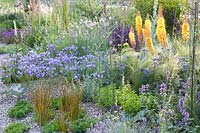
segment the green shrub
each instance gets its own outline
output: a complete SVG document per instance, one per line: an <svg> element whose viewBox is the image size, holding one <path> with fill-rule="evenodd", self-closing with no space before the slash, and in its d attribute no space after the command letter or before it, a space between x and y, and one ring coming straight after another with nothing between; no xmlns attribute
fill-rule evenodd
<svg viewBox="0 0 200 133"><path fill-rule="evenodd" d="M57 110L59 109L61 102L61 97L57 97L51 100L51 105L50 105L52 109Z"/></svg>
<svg viewBox="0 0 200 133"><path fill-rule="evenodd" d="M125 112L126 113L130 115L135 115L140 109L142 104L141 99L135 92L131 90L131 86L129 84L127 85L123 85L117 92L117 98L118 104L122 106L122 107Z"/></svg>
<svg viewBox="0 0 200 133"><path fill-rule="evenodd" d="M3 28L10 29L14 29L14 25L13 21L14 19L16 23L16 27L19 29L21 29L26 25L24 17L22 13L9 13L11 14L6 14L0 15L0 19L1 23L0 25L0 29Z"/></svg>
<svg viewBox="0 0 200 133"><path fill-rule="evenodd" d="M21 118L26 117L29 112L32 112L33 108L32 109L32 104L30 102L26 101L21 100L23 101L18 101L15 106L10 108L8 111L8 115L12 118Z"/></svg>
<svg viewBox="0 0 200 133"><path fill-rule="evenodd" d="M144 106L148 108L148 110L158 109L157 108L156 102L155 102L157 98L156 97L152 95L146 96L142 95L141 98L144 105Z"/></svg>
<svg viewBox="0 0 200 133"><path fill-rule="evenodd" d="M88 127L89 129L93 123L94 124L98 121L96 119L88 118L81 118L83 119L79 119L72 122L69 127L72 132L75 133L85 133Z"/></svg>
<svg viewBox="0 0 200 133"><path fill-rule="evenodd" d="M22 133L26 132L29 128L25 125L22 123L13 123L9 125L4 129L3 133Z"/></svg>
<svg viewBox="0 0 200 133"><path fill-rule="evenodd" d="M33 48L37 46L41 46L44 42L44 38L43 34L39 31L33 31L33 32L28 34L24 39L25 40L23 40L25 45L30 47Z"/></svg>
<svg viewBox="0 0 200 133"><path fill-rule="evenodd" d="M43 133L55 133L59 132L59 130L55 121L48 123L43 126Z"/></svg>
<svg viewBox="0 0 200 133"><path fill-rule="evenodd" d="M2 54L11 53L15 51L16 47L15 45L7 45L0 47L0 54Z"/></svg>
<svg viewBox="0 0 200 133"><path fill-rule="evenodd" d="M158 0L158 4L162 4L163 8L163 13L166 23L166 25L167 33L172 34L174 23L174 17L175 13L177 18L178 18L178 20L181 13L181 7L180 0ZM148 12L152 17L153 15L154 0L135 0L135 4L136 10L140 10L142 18L143 18L144 21L146 17L146 15Z"/></svg>
<svg viewBox="0 0 200 133"><path fill-rule="evenodd" d="M102 107L109 108L115 104L115 94L114 96L115 90L116 88L114 84L111 84L111 85L103 87L102 89L101 87L98 95L99 95L98 97L98 102L97 100L98 105Z"/></svg>
<svg viewBox="0 0 200 133"><path fill-rule="evenodd" d="M75 9L77 9L76 12L82 16L87 18L93 21L96 19L98 20L103 13L103 6L101 6L98 0L85 0L87 1L78 0L75 5Z"/></svg>

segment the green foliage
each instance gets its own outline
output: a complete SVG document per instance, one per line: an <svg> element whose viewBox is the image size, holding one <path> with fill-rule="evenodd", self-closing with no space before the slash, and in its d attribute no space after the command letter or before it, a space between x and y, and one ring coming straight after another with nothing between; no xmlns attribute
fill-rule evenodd
<svg viewBox="0 0 200 133"><path fill-rule="evenodd" d="M72 44L76 45L79 49L81 54L86 52L83 49L83 48L87 50L87 53L92 52L90 53L95 53L96 51L100 51L107 50L109 47L108 43L108 39L110 35L112 30L113 30L115 25L111 24L108 18L102 18L100 22L92 22L89 20L83 20L82 22L78 23L73 23L73 27L71 27L71 31L73 31L70 35L70 37L65 39L66 40L62 42L66 45L66 42L68 46Z"/></svg>
<svg viewBox="0 0 200 133"><path fill-rule="evenodd" d="M52 109L57 110L59 109L61 102L61 97L57 97L51 100L51 105L50 105Z"/></svg>
<svg viewBox="0 0 200 133"><path fill-rule="evenodd" d="M6 54L14 52L16 47L15 45L4 45L6 46L1 46L0 49L0 54Z"/></svg>
<svg viewBox="0 0 200 133"><path fill-rule="evenodd" d="M99 93L98 100L97 102L99 106L107 108L109 108L115 104L115 90L116 88L114 84L110 84L109 86L106 86L99 89Z"/></svg>
<svg viewBox="0 0 200 133"><path fill-rule="evenodd" d="M52 25L55 27L58 27L59 29L68 30L69 26L69 9L70 5L69 4L69 0L63 0L59 1L57 0L53 0L53 11L51 15L51 20L50 20Z"/></svg>
<svg viewBox="0 0 200 133"><path fill-rule="evenodd" d="M96 89L98 86L98 84L96 80L88 77L86 77L83 84L83 97L82 101L85 102L94 102L95 100L96 93Z"/></svg>
<svg viewBox="0 0 200 133"><path fill-rule="evenodd" d="M8 111L8 115L12 118L21 118L26 117L28 113L32 112L33 108L32 109L32 104L31 103L27 101L21 100L22 101L18 101L15 105L15 106L10 108Z"/></svg>
<svg viewBox="0 0 200 133"><path fill-rule="evenodd" d="M117 98L118 104L122 106L123 109L127 114L134 115L139 111L142 105L141 99L135 92L131 90L131 87L128 83L127 85L123 85L117 92Z"/></svg>
<svg viewBox="0 0 200 133"><path fill-rule="evenodd" d="M148 110L156 110L157 109L157 105L155 101L157 100L157 97L156 97L152 95L147 95L149 96L142 95L141 98L144 105L144 106L148 108Z"/></svg>
<svg viewBox="0 0 200 133"><path fill-rule="evenodd" d="M166 72L169 71L170 75L171 76L175 76L179 72L181 68L176 57L177 56L173 56L173 53L170 57L167 52L163 50L159 51L159 47L158 50L157 48L158 54L153 56L147 53L147 51L145 49L140 52L135 53L137 52L123 51L123 53L120 58L124 60L121 61L125 68L124 71L125 81L126 81L131 84L132 84L136 93L139 93L139 89L142 85L143 84L148 84L152 87L150 88L156 88L156 84L161 83L161 82L166 80ZM116 56L112 58L116 60ZM120 57L118 56L117 56L118 59ZM167 59L170 58L170 60Z"/></svg>
<svg viewBox="0 0 200 133"><path fill-rule="evenodd" d="M101 2L100 4L98 0L88 0L82 1L84 0L78 0L75 5L75 7L77 10L76 9L77 14L78 14L84 17L88 18L88 19L93 21L97 19L98 21L103 12L103 6L101 6Z"/></svg>
<svg viewBox="0 0 200 133"><path fill-rule="evenodd" d="M6 29L4 28L9 29L14 29L14 25L13 21L14 19L16 23L16 27L19 29L22 29L26 24L26 22L22 13L7 13L9 14L4 14L0 15L0 21L1 21L0 25L0 29Z"/></svg>
<svg viewBox="0 0 200 133"><path fill-rule="evenodd" d="M163 7L163 13L166 23L166 25L167 33L172 34L173 28L174 25L175 27L174 20L175 18L174 17L176 13L176 18L180 19L179 18L181 13L181 7L180 0L158 0L158 4L161 4ZM144 21L146 17L147 12L148 13L152 16L153 16L153 10L154 0L147 0L149 1L143 0L135 0L135 6L136 10L140 11L141 13L141 15L143 19Z"/></svg>
<svg viewBox="0 0 200 133"><path fill-rule="evenodd" d="M69 85L67 81L64 85L60 86L61 88L60 92L61 94L61 99L60 110L61 114L65 113L67 114L67 118L70 120L77 120L81 111L81 107L80 107L82 100L82 89L80 85L80 84L76 86L75 85L72 81L72 85Z"/></svg>
<svg viewBox="0 0 200 133"><path fill-rule="evenodd" d="M136 131L136 129L135 129L131 126L124 122L119 121L115 123L114 123L111 127L109 132L112 133L125 133L123 132L128 133L135 133Z"/></svg>
<svg viewBox="0 0 200 133"><path fill-rule="evenodd" d="M75 133L85 133L88 127L89 129L93 123L94 124L98 121L96 119L90 118L84 117L86 118L79 119L72 122L69 127L72 132Z"/></svg>
<svg viewBox="0 0 200 133"><path fill-rule="evenodd" d="M53 122L48 123L43 126L43 133L55 133L59 132L59 130L57 126L55 121L51 121Z"/></svg>
<svg viewBox="0 0 200 133"><path fill-rule="evenodd" d="M28 127L22 123L13 123L9 125L4 129L3 133L24 133L30 128Z"/></svg>
<svg viewBox="0 0 200 133"><path fill-rule="evenodd" d="M36 48L36 47L40 46L40 47L45 44L45 35L39 30L32 30L32 32L30 33L24 38L23 43L27 46L31 48Z"/></svg>
<svg viewBox="0 0 200 133"><path fill-rule="evenodd" d="M68 117L70 116L68 114L66 117L66 113L62 110L62 108L61 106L59 113L59 114L56 119L56 121L55 119L56 125L59 130L60 131L64 132L68 132L69 128L69 122L67 121L69 121Z"/></svg>

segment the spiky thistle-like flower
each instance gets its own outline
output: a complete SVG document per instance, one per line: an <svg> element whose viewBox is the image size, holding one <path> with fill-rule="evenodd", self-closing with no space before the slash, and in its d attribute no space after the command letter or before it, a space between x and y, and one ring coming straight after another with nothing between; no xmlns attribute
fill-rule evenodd
<svg viewBox="0 0 200 133"><path fill-rule="evenodd" d="M167 46L167 38L165 26L165 22L162 11L162 7L160 4L158 14L157 26L156 31L157 38L159 43L161 43L161 44L165 49Z"/></svg>
<svg viewBox="0 0 200 133"><path fill-rule="evenodd" d="M138 11L136 18L136 28L138 39L139 44L143 43L142 42L142 20L140 12Z"/></svg>
<svg viewBox="0 0 200 133"><path fill-rule="evenodd" d="M133 46L131 47L135 49L136 47L136 43L135 39L134 30L132 26L130 29L129 36L130 45Z"/></svg>
<svg viewBox="0 0 200 133"><path fill-rule="evenodd" d="M183 25L182 23L182 38L185 42L186 41L189 39L189 25L188 18L185 14Z"/></svg>

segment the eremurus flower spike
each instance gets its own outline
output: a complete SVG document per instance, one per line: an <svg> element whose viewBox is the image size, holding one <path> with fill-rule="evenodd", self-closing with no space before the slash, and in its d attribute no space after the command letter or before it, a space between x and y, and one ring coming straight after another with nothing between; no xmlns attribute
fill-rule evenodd
<svg viewBox="0 0 200 133"><path fill-rule="evenodd" d="M138 39L139 44L143 43L142 42L142 20L140 12L138 11L136 18L136 28Z"/></svg>
<svg viewBox="0 0 200 133"><path fill-rule="evenodd" d="M151 36L150 30L144 26L144 29L141 31L143 31L143 35L145 39L146 47L147 45L147 49L152 55L154 53L153 42Z"/></svg>
<svg viewBox="0 0 200 133"><path fill-rule="evenodd" d="M136 43L135 39L134 30L132 26L130 29L129 36L130 45L133 46L131 47L135 49L136 47Z"/></svg>
<svg viewBox="0 0 200 133"><path fill-rule="evenodd" d="M188 17L185 13L184 20L182 26L182 38L185 42L186 41L189 39L189 26Z"/></svg>
<svg viewBox="0 0 200 133"><path fill-rule="evenodd" d="M160 4L159 8L158 15L157 25L156 32L158 42L165 48L167 47L167 38L165 26L165 22L162 11L162 7Z"/></svg>
<svg viewBox="0 0 200 133"><path fill-rule="evenodd" d="M145 28L149 30L150 32L151 35L151 22L149 16L149 14L147 14L145 22Z"/></svg>

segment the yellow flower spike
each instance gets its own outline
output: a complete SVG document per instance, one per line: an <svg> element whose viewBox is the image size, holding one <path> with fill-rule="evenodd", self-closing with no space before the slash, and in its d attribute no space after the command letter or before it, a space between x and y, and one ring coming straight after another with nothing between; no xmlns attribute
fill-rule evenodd
<svg viewBox="0 0 200 133"><path fill-rule="evenodd" d="M148 13L145 21L145 28L149 30L151 34L151 22L149 16L149 15Z"/></svg>
<svg viewBox="0 0 200 133"><path fill-rule="evenodd" d="M167 46L167 38L165 26L165 22L162 11L162 6L159 6L158 17L156 31L157 38L159 43L161 43L161 44L165 49Z"/></svg>
<svg viewBox="0 0 200 133"><path fill-rule="evenodd" d="M129 38L130 44L132 47L133 48L135 49L136 48L136 44L134 32L134 29L131 27L129 34Z"/></svg>
<svg viewBox="0 0 200 133"><path fill-rule="evenodd" d="M148 50L152 55L154 53L153 42L151 36L151 32L150 34L149 28L148 30L145 26L143 30L143 36L144 34L145 42Z"/></svg>
<svg viewBox="0 0 200 133"><path fill-rule="evenodd" d="M182 38L184 41L188 41L189 37L189 25L188 18L185 14L183 25L182 23Z"/></svg>
<svg viewBox="0 0 200 133"><path fill-rule="evenodd" d="M140 45L142 42L142 20L140 12L138 11L136 18L136 29L139 43Z"/></svg>

